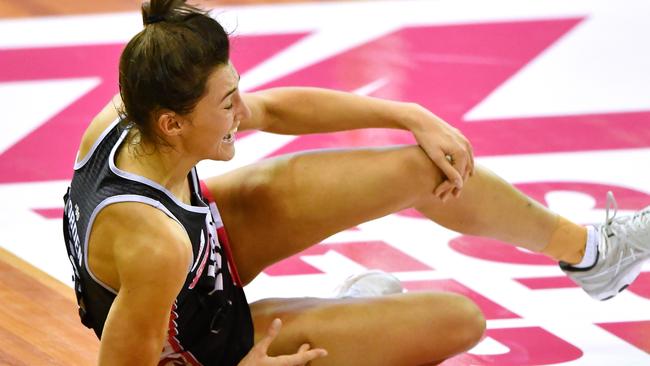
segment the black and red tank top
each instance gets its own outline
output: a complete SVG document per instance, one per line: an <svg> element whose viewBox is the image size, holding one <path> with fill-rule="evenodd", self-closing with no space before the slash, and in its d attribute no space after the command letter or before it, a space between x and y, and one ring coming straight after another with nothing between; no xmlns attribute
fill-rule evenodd
<svg viewBox="0 0 650 366"><path fill-rule="evenodd" d="M236 365L253 346L253 327L249 308L231 256L224 227L215 203L204 198L195 167L188 176L192 199L189 205L180 201L165 188L151 180L119 169L115 163L116 152L127 136L128 131L116 120L97 140L84 158L75 164L73 178L64 199L65 210L63 227L66 245L72 266L80 316L83 324L94 330L101 340L104 323L118 291L98 279L88 266L88 241L94 219L103 208L118 202L139 202L159 209L185 229L192 243L193 261L188 271L186 280L171 309L168 336L161 354L161 364L179 361L195 365Z"/></svg>

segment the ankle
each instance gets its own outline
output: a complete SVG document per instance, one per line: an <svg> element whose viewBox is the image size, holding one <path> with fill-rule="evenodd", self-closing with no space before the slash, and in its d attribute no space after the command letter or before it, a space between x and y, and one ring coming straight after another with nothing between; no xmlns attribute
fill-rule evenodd
<svg viewBox="0 0 650 366"><path fill-rule="evenodd" d="M576 264L581 262L585 254L586 245L588 236L588 229L572 222L559 215L558 214L554 231L549 242L541 252L542 253L556 260L565 262L571 264Z"/></svg>
<svg viewBox="0 0 650 366"><path fill-rule="evenodd" d="M594 265L597 259L598 255L599 233L597 229L592 226L587 226L587 239L585 249L585 253L580 262L572 264L575 268L588 268Z"/></svg>

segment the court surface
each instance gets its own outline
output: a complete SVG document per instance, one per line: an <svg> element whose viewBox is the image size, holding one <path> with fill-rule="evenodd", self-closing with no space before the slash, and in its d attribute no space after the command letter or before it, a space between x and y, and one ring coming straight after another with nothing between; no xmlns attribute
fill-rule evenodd
<svg viewBox="0 0 650 366"><path fill-rule="evenodd" d="M600 222L605 218L605 194L610 189L616 194L620 215L650 205L650 4L644 0L593 1L565 0L534 1L530 0L493 1L439 0L292 4L217 8L213 14L234 32L232 60L242 76L240 87L245 91L292 85L327 87L371 96L421 103L464 132L472 142L478 161L558 212L581 223ZM489 321L485 339L469 353L447 361L443 365L583 365L587 366L650 365L650 262L634 285L612 301L597 303L572 284L551 260L490 240L460 236L426 220L407 210L342 232L297 256L270 267L246 289L250 301L272 296L327 296L347 276L372 267L395 273L409 291L442 290L464 293L478 303ZM141 28L139 13L113 13L109 14L0 20L0 172L0 246L69 285L70 271L61 236L62 196L69 181L80 137L91 117L117 92L117 60L125 42ZM228 163L204 162L199 165L200 176L215 175L270 156L308 149L388 145L414 142L408 133L386 130L366 130L325 135L281 136L258 132L238 135L236 159Z"/></svg>

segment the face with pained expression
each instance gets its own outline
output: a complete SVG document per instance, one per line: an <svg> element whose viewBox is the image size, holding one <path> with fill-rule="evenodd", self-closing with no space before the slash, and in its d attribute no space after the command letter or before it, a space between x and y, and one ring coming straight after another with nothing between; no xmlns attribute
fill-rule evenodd
<svg viewBox="0 0 650 366"><path fill-rule="evenodd" d="M238 89L239 77L232 63L216 67L207 80L205 93L196 105L192 112L184 116L180 117L187 122L183 132L184 150L200 159L223 160L229 160L233 158L235 151L234 143L237 129L241 120L249 117L251 112L244 102Z"/></svg>

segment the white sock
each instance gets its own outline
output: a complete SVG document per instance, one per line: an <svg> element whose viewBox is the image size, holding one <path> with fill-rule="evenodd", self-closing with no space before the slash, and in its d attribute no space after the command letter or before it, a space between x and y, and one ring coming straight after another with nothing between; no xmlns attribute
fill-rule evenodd
<svg viewBox="0 0 650 366"><path fill-rule="evenodd" d="M586 268L591 266L595 263L598 250L598 246L600 238L600 236L598 232L594 226L587 226L588 232L587 236L587 240L585 249L585 253L580 263L571 266L581 268Z"/></svg>

